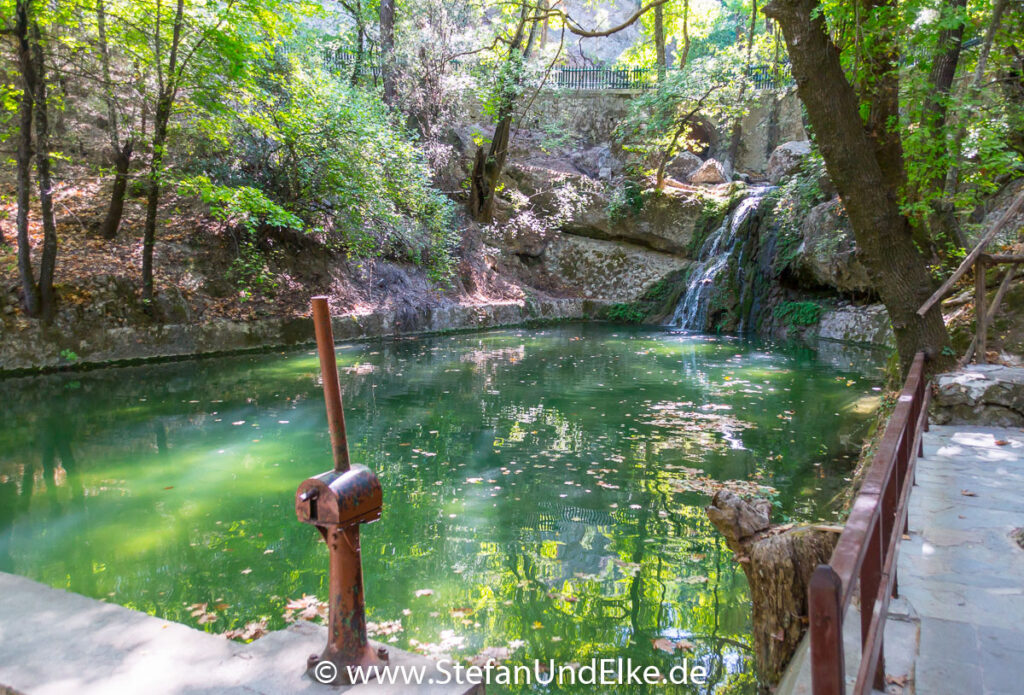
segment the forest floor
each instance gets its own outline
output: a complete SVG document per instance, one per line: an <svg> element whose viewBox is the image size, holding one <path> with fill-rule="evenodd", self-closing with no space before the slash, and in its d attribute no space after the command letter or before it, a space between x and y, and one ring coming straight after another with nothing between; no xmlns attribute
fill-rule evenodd
<svg viewBox="0 0 1024 695"><path fill-rule="evenodd" d="M80 165L60 172L54 196L59 241L55 283L58 300L57 324L88 318L114 326L180 321L195 322L223 319L245 321L268 317L285 318L308 316L310 296L328 294L337 312L361 314L397 306L423 306L453 304L483 304L523 299L527 292L559 298L572 295L552 277L525 289L521 279L497 272L489 263L479 234L470 224L464 234L456 277L448 288L430 283L422 267L378 259L357 261L311 237L278 238L266 255L274 277L271 284L250 287L231 277L231 264L238 256L238 240L227 225L211 217L203 206L170 190L163 195L154 252L156 306L145 312L140 302L143 225L145 220L145 196L130 187L120 231L115 240L102 239L98 233L109 196L109 178ZM0 180L0 325L29 323L21 308L15 225L14 184L9 175ZM29 228L35 269L42 244L42 225L34 203Z"/></svg>

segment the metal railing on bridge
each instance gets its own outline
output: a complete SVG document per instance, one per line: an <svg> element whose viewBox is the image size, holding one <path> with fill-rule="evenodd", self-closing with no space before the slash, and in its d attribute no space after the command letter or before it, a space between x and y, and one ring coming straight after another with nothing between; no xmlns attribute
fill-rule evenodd
<svg viewBox="0 0 1024 695"><path fill-rule="evenodd" d="M625 68L603 67L583 68L563 67L553 70L552 86L557 89L568 90L616 90L643 91L656 88L659 81L659 70L655 68ZM755 89L775 89L787 86L793 82L786 65L756 65L748 69L747 73L751 80ZM674 67L663 70L667 74L678 72L679 68Z"/></svg>
<svg viewBox="0 0 1024 695"><path fill-rule="evenodd" d="M643 91L654 89L660 80L658 68L580 67L558 67L551 71L545 83L546 87L557 90L574 91L610 90ZM755 89L776 89L793 84L787 65L756 65L747 70ZM324 50L322 55L324 67L334 73L353 73L359 60L357 52L348 48ZM368 51L362 55L359 67L360 76L378 80L381 75L381 65L378 53ZM668 75L679 71L678 67L669 67L662 71Z"/></svg>

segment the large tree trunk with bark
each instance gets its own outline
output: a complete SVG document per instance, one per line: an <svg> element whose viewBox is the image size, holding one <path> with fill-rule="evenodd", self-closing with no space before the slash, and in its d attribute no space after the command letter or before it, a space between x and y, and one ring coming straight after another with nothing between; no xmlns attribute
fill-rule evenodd
<svg viewBox="0 0 1024 695"><path fill-rule="evenodd" d="M761 681L773 685L778 682L797 647L806 629L808 612L807 595L810 578L817 565L829 562L839 535L835 530L812 527L771 527L770 520L771 501L761 499L747 502L731 492L724 490L717 492L706 512L713 525L725 538L744 571L750 587L752 608L753 638L756 665Z"/></svg>
<svg viewBox="0 0 1024 695"><path fill-rule="evenodd" d="M925 351L931 372L952 364L948 335L938 306L933 307L922 319L916 312L932 293L932 283L924 260L913 240L909 221L900 213L898 181L903 181L901 148L892 142L893 131L880 120L895 96L885 84L874 84L875 96L871 100L873 116L866 127L860 116L859 101L842 68L838 49L829 38L819 0L771 0L764 12L779 23L785 37L800 98L806 109L829 175L844 202L861 256L873 284L889 313L904 374L918 351Z"/></svg>

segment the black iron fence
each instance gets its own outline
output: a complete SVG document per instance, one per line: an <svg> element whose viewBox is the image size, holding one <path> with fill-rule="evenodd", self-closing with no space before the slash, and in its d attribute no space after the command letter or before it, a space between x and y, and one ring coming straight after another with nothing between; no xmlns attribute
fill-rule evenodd
<svg viewBox="0 0 1024 695"><path fill-rule="evenodd" d="M573 68L565 67L554 70L553 86L558 89L571 90L620 90L641 91L655 88L658 83L659 70L655 68L609 68L605 67L587 68ZM748 74L756 89L778 89L793 83L787 66L757 65L748 69ZM676 72L679 68L666 68L665 72Z"/></svg>
<svg viewBox="0 0 1024 695"><path fill-rule="evenodd" d="M560 67L551 71L546 84L553 89L575 91L604 90L644 91L656 88L659 80L658 68L572 67ZM323 50L323 62L326 69L332 72L352 75L358 68L359 76L377 80L381 77L380 56L375 52L366 52L361 55L351 49ZM791 85L793 81L787 65L758 65L749 67L748 74L755 89L778 89ZM666 73L676 72L679 68L672 67L664 69Z"/></svg>

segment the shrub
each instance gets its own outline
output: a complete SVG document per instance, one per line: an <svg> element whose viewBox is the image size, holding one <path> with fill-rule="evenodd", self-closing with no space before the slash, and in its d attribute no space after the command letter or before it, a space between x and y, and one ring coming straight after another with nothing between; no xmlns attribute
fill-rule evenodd
<svg viewBox="0 0 1024 695"><path fill-rule="evenodd" d="M269 65L260 83L238 99L243 103L226 114L210 114L197 126L203 137L200 156L193 160L212 181L211 190L227 195L210 203L221 206L256 203L265 214L289 214L287 227L298 228L290 222L300 221L302 230L319 236L326 244L344 249L353 260L381 257L424 264L433 280L443 282L452 276L457 235L453 230L453 203L431 185L431 171L416 139L375 95L353 86L299 56L288 56Z"/></svg>

